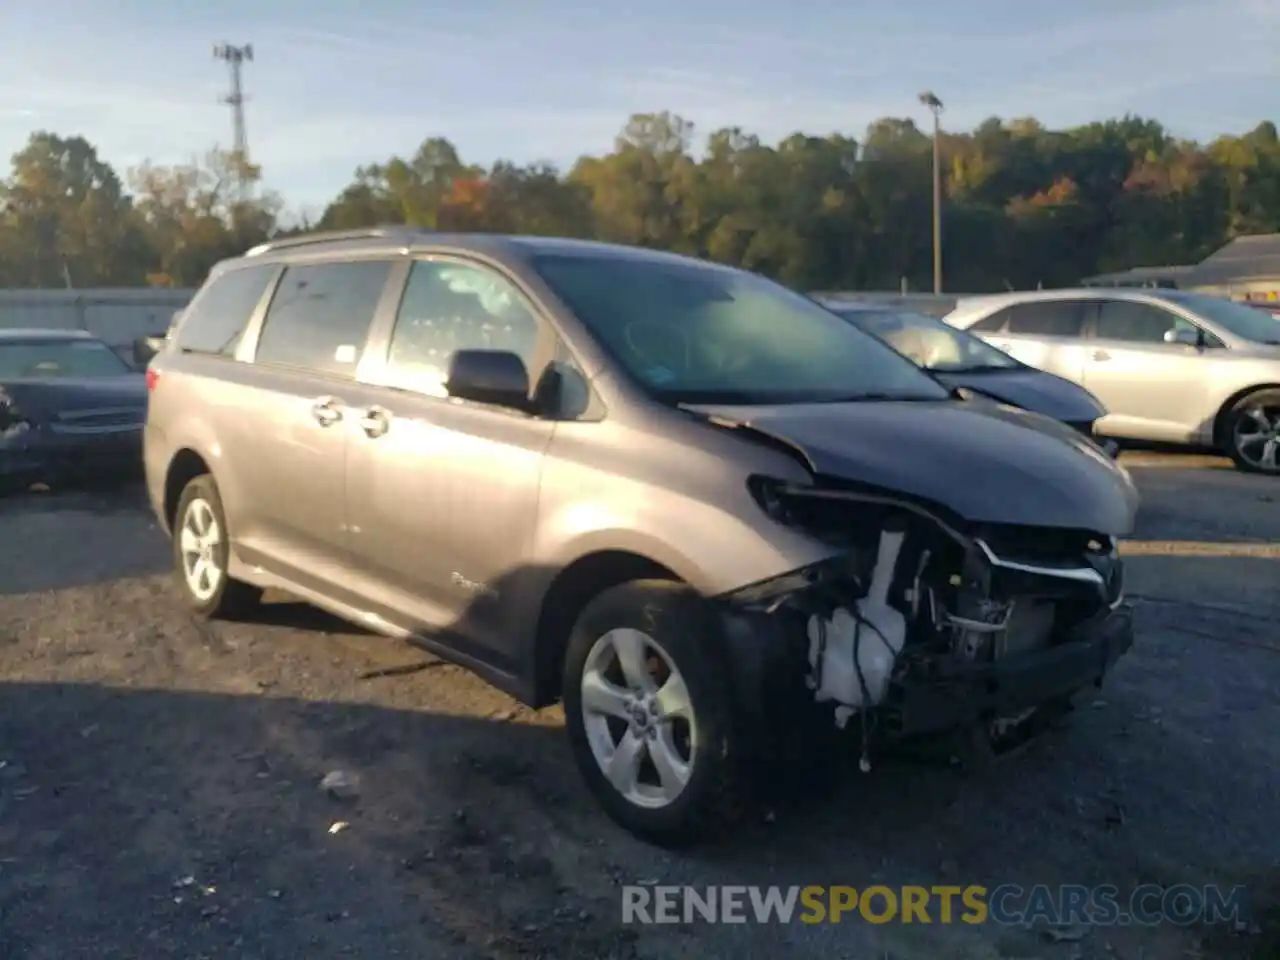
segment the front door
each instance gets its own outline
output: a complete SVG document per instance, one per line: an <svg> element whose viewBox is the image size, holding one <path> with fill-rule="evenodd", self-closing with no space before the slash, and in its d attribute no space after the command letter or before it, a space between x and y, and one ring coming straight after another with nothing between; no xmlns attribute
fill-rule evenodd
<svg viewBox="0 0 1280 960"><path fill-rule="evenodd" d="M448 399L443 383L452 353L465 348L507 350L520 355L529 371L539 371L549 360L553 337L530 303L507 278L490 267L443 257L414 261L388 342L384 367L359 390L359 431L352 433L347 464L347 508L356 576L370 584L383 616L399 625L425 633L445 633L465 652L507 670L515 664L511 619L514 599L531 571L524 566L535 527L543 456L554 431L554 422L514 410Z"/></svg>
<svg viewBox="0 0 1280 960"><path fill-rule="evenodd" d="M1190 321L1161 306L1136 300L1109 299L1100 301L1086 355L1084 385L1108 408L1108 415L1099 422L1099 431L1110 435L1181 443L1192 441L1203 424L1196 422L1197 412L1204 409L1206 363L1203 348L1184 343L1166 342L1165 337L1171 330L1192 334L1200 332Z"/></svg>

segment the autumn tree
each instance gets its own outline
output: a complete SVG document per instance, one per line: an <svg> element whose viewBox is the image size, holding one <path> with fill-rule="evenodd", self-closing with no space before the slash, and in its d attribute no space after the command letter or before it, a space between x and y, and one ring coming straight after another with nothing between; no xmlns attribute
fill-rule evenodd
<svg viewBox="0 0 1280 960"><path fill-rule="evenodd" d="M145 278L144 244L132 213L132 204L115 172L83 137L64 137L43 131L32 134L26 146L12 157L12 175L0 189L0 274L9 285L42 286L85 286L139 283Z"/></svg>
<svg viewBox="0 0 1280 960"><path fill-rule="evenodd" d="M197 286L217 261L236 255L270 237L275 229L280 200L271 193L244 192L243 184L256 184L260 173L254 168L245 169L232 154L213 150L201 160L168 168L147 163L129 173L136 214L154 257L147 279L156 285Z"/></svg>
<svg viewBox="0 0 1280 960"><path fill-rule="evenodd" d="M801 289L928 289L932 270L932 137L908 117L882 117L857 136L795 133L769 144L744 128L727 127L700 138L689 119L656 110L627 119L609 153L580 158L565 174L548 163L470 162L445 137L427 137L410 156L370 157L314 223L294 224L290 230L405 224L434 229L585 237L682 252L765 273ZM1204 145L1180 139L1151 118L1125 116L1066 130L1049 130L1033 118L989 118L972 130L941 133L945 283L949 289L975 291L1067 284L1103 270L1193 262L1241 234L1280 231L1280 138L1273 123ZM197 285L213 263L279 233L281 201L257 184L248 195L236 189L246 173L229 154L213 153L196 162L167 167L145 164L128 175L130 191L84 138L40 132L13 158L12 173L0 185L0 280L18 286L162 283Z"/></svg>

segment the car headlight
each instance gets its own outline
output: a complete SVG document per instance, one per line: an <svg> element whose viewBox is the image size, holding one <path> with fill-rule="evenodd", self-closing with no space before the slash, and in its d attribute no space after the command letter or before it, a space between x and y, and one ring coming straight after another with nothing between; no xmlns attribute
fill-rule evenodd
<svg viewBox="0 0 1280 960"><path fill-rule="evenodd" d="M763 475L751 475L747 481L747 487L755 501L770 518L784 525L792 525L793 519L781 491L787 485L783 480Z"/></svg>

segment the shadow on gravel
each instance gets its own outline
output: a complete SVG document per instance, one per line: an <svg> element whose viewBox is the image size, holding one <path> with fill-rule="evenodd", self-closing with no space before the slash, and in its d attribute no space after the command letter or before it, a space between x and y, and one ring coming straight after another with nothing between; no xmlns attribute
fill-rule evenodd
<svg viewBox="0 0 1280 960"><path fill-rule="evenodd" d="M150 506L144 489L139 483L120 484L83 484L57 489L37 487L0 496L0 518L16 514L43 515L62 513L82 513L100 516L111 516L125 514L143 514L150 516Z"/></svg>
<svg viewBox="0 0 1280 960"><path fill-rule="evenodd" d="M323 634L343 634L355 636L372 636L371 631L361 625L335 616L310 604L282 593L269 592L262 603L241 621L245 624L274 627Z"/></svg>
<svg viewBox="0 0 1280 960"><path fill-rule="evenodd" d="M1065 956L1063 950L1026 931L845 923L842 928L624 927L620 921L620 883L710 884L1117 883L1240 882L1203 874L1155 822L1156 811L1187 803L1167 774L1149 794L1151 771L1176 770L1178 778L1214 776L1210 763L1149 729L1127 731L1151 769L1133 769L1120 748L1099 764L1099 741L1116 737L1115 722L1094 711L1069 740L1055 739L975 778L932 768L892 766L743 833L731 847L676 858L642 845L611 827L584 794L558 727L496 722L359 704L57 684L0 684L0 957L35 960L81 956L546 958L807 957L812 955L994 957L979 941L997 941L1000 956ZM1193 930L1137 930L1148 956L1182 956ZM1263 938L1212 934L1221 944L1211 955L1245 957ZM333 796L318 785L332 770L347 773L354 796ZM1088 933L1090 948L1115 942L1126 957L1124 929ZM1250 831L1225 808L1211 830ZM1245 781L1224 789L1247 792L1257 785ZM1063 768L1076 774L1064 789Z"/></svg>
<svg viewBox="0 0 1280 960"><path fill-rule="evenodd" d="M158 529L141 485L132 484L120 487L80 488L57 492L33 492L0 498L0 543L5 547L0 556L0 595L63 589L158 573L170 568L169 543Z"/></svg>

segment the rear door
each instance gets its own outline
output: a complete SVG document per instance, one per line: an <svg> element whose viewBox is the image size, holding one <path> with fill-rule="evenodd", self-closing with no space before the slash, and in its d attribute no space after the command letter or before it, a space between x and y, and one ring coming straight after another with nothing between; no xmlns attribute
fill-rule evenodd
<svg viewBox="0 0 1280 960"><path fill-rule="evenodd" d="M238 388L234 417L222 417L220 434L224 458L236 475L236 501L227 507L242 560L264 566L303 587L351 601L345 570L349 561L345 509L345 466L350 429L357 414L348 404L369 331L387 290L394 260L386 258L288 264L258 329L249 331L253 361Z"/></svg>
<svg viewBox="0 0 1280 960"><path fill-rule="evenodd" d="M1108 408L1108 415L1099 425L1099 429L1116 436L1184 443L1194 438L1201 426L1196 417L1205 407L1207 366L1203 348L1186 344L1165 342L1165 334L1172 330L1198 332L1196 324L1162 306L1136 300L1117 298L1099 300L1085 365L1084 385Z"/></svg>
<svg viewBox="0 0 1280 960"><path fill-rule="evenodd" d="M1060 376L1079 384L1083 383L1085 360L1084 328L1091 307L1089 300L1030 300L1011 305L970 327L970 332L976 333L994 346L1028 365Z"/></svg>
<svg viewBox="0 0 1280 960"><path fill-rule="evenodd" d="M213 465L224 505L233 518L233 508L240 499L234 465L218 456L223 447L218 437L222 422L234 422L251 411L238 405L245 396L238 386L253 375L245 353L244 335L259 320L280 273L279 263L253 263L216 270L169 332L170 344L151 364L164 372L148 407L144 441L144 456L149 492L156 510L163 515L165 479L174 456L184 448L194 449Z"/></svg>

